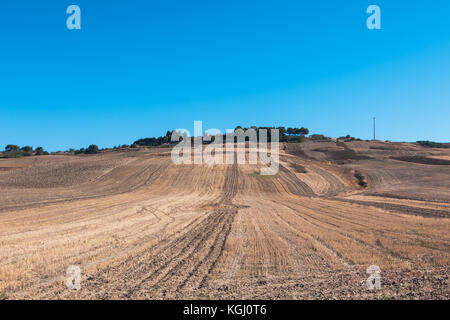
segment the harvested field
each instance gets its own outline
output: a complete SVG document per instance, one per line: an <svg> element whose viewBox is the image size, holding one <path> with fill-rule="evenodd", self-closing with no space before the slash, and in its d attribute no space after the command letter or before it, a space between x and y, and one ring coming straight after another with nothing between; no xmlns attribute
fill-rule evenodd
<svg viewBox="0 0 450 320"><path fill-rule="evenodd" d="M260 165L176 165L171 162L170 149L158 148L136 152L118 152L87 156L50 156L0 160L0 298L16 299L340 299L450 299L448 278L450 267L450 166L396 160L391 157L444 158L450 156L450 150L427 148L416 145L356 141L347 143L319 142L286 145L280 152L280 170L276 176L258 176ZM370 291L366 288L366 270L371 264L381 267L382 290ZM82 270L81 290L68 290L65 284L68 265L78 265Z"/></svg>

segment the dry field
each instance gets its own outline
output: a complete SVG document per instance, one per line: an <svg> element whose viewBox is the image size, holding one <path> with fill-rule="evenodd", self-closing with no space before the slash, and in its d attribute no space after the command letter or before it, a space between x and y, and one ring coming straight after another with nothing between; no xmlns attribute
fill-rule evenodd
<svg viewBox="0 0 450 320"><path fill-rule="evenodd" d="M108 153L91 156L47 156L16 159L0 159L0 299L292 299L449 299L450 239L450 150L425 148L412 144L372 142L307 143L282 145L280 152L280 170L276 176L259 176L257 165L173 165L168 148L158 148L136 152ZM78 265L82 270L81 290L72 291L65 288L66 270L69 265ZM381 290L369 291L366 287L366 268L374 264L381 268Z"/></svg>

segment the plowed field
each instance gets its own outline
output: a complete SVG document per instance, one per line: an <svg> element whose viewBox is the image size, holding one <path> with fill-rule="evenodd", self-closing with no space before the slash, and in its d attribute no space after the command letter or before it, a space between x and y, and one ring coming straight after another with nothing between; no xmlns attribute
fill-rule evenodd
<svg viewBox="0 0 450 320"><path fill-rule="evenodd" d="M130 152L107 153L89 156L46 156L17 159L0 159L0 298L13 299L256 299L450 299L448 277L450 269L450 170L448 149L431 149L415 145L374 142L308 143L283 145L280 152L280 171L274 176L258 176L259 165L176 165L171 162L170 149L159 148ZM66 288L66 270L69 265L78 265L82 271L81 290L73 291ZM369 291L366 286L366 268L375 264L381 268L381 290Z"/></svg>

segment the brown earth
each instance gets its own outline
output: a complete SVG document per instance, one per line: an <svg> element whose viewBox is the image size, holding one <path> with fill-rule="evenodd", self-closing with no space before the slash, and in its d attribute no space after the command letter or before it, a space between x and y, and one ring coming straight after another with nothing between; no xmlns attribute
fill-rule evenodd
<svg viewBox="0 0 450 320"><path fill-rule="evenodd" d="M16 159L0 159L0 298L15 299L252 299L450 299L448 279L450 256L450 166L440 161L438 165L423 161L407 161L403 159L450 159L450 150L425 148L413 143L351 142L308 142L283 146L280 156L280 171L274 176L256 175L261 165L176 165L171 162L170 150L157 148L138 152L108 153L90 156L47 156ZM78 265L82 270L81 290L72 291L65 286L68 265ZM366 286L366 268L375 264L381 268L381 290L369 291Z"/></svg>

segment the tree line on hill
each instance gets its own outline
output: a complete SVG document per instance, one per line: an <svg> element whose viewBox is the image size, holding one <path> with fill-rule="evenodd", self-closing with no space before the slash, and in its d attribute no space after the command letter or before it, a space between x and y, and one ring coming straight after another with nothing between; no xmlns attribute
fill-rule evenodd
<svg viewBox="0 0 450 320"><path fill-rule="evenodd" d="M50 154L41 147L37 147L34 151L31 146L25 146L21 148L19 146L11 144L9 144L5 147L5 151L2 153L1 157L4 158L16 158L35 155L38 156L45 155L47 155Z"/></svg>
<svg viewBox="0 0 450 320"><path fill-rule="evenodd" d="M435 142L429 141L417 141L418 144L425 147L434 148L450 148L450 146L447 142L447 144Z"/></svg>
<svg viewBox="0 0 450 320"><path fill-rule="evenodd" d="M300 142L304 141L306 135L309 134L309 130L305 127L297 128L273 127L259 127L253 126L248 128L240 126L235 127L235 131L240 129L244 131L251 129L255 130L258 140L260 135L260 130L265 129L267 133L267 139L269 143L271 140L271 129L279 129L279 142ZM150 147L159 146L172 143L172 139L171 139L173 131L167 131L166 135L156 138L155 137L136 140L131 146L141 146ZM203 144L211 144L214 140L214 135L210 141L203 141ZM181 140L187 137L179 132L178 132ZM223 141L226 141L226 134L223 134ZM190 137L193 143L194 137ZM245 139L248 140L248 137Z"/></svg>
<svg viewBox="0 0 450 320"><path fill-rule="evenodd" d="M156 146L160 146L171 142L172 131L167 131L165 136L161 136L156 138L154 137L140 139L135 141L132 145L139 146L145 146L149 147Z"/></svg>
<svg viewBox="0 0 450 320"><path fill-rule="evenodd" d="M255 130L259 141L261 129L266 130L267 136L267 141L271 142L271 129L279 129L279 142L302 142L306 139L317 142L327 142L333 140L321 134L312 134L306 137L309 133L309 129L304 127L296 128L290 127L286 128L282 126L278 127L260 127L252 126L248 128L247 127L237 126L234 130L243 130L244 132L249 129ZM127 149L134 149L140 147L156 147L165 145L169 146L177 142L172 141L172 134L176 131L167 131L165 136L144 138L136 140L130 145L125 144L116 146L112 148L99 149L98 145L92 144L86 148L76 149L70 149L64 152L60 151L51 154L96 154L102 151L111 151ZM8 144L5 148L0 157L5 158L15 158L36 155L34 156L47 155L50 154L41 147L34 149L30 146L25 146L21 148L18 145ZM449 148L450 144L439 143L430 141L416 141L419 145L432 148ZM362 140L348 135L336 139L345 142L358 141ZM203 144L208 144L214 142L214 136L208 141L203 140ZM179 141L187 138L187 136L177 132L180 136ZM226 134L223 134L223 141L226 141ZM193 143L194 137L190 137ZM247 136L246 141L249 141Z"/></svg>

